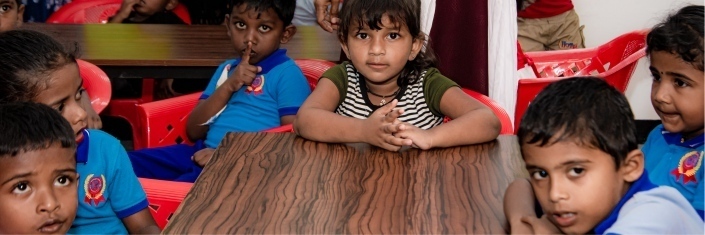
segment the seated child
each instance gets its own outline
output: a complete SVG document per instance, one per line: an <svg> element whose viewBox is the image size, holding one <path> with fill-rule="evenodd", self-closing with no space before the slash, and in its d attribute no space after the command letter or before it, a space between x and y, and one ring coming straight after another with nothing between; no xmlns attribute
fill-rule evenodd
<svg viewBox="0 0 705 235"><path fill-rule="evenodd" d="M703 66L704 6L686 6L675 14L670 16L662 23L654 27L647 37L647 52L651 63L650 69L653 76L653 81L651 95L651 102L662 123L653 130L642 148L645 156L645 168L651 173L650 178L655 184L672 186L680 191L696 210L702 219L705 189L704 174L701 168L703 155L704 91L705 84Z"/></svg>
<svg viewBox="0 0 705 235"><path fill-rule="evenodd" d="M596 233L601 234L644 234L648 233L665 234L703 234L703 222L689 203L676 189L668 186L659 186L652 184L644 167L644 156L638 148L634 118L626 97L602 79L594 77L578 77L558 81L547 86L530 104L521 122L517 136L533 190L545 214L541 219L529 216L522 220L532 227L534 233L559 232L570 234Z"/></svg>
<svg viewBox="0 0 705 235"><path fill-rule="evenodd" d="M0 219L0 234L27 234L50 233L65 234L70 228L76 214L77 204L77 183L79 176L76 170L76 161L74 157L76 149L76 144L70 124L59 113L47 106L34 103L19 103L0 104L0 153Z"/></svg>
<svg viewBox="0 0 705 235"><path fill-rule="evenodd" d="M420 0L387 0L382 4L374 0L344 1L340 14L339 38L344 52L351 61L332 68L324 73L316 88L298 113L294 128L301 137L318 141L340 143L365 142L392 151L398 151L403 145L426 149L486 142L497 138L501 126L499 120L488 107L467 95L452 81L441 74L434 66L436 62L430 47L422 48L425 36L420 27ZM442 125L445 116L454 120Z"/></svg>
<svg viewBox="0 0 705 235"><path fill-rule="evenodd" d="M123 0L121 7L116 14L109 18L109 23L132 23L155 24L185 24L181 18L171 11L179 4L178 0Z"/></svg>
<svg viewBox="0 0 705 235"><path fill-rule="evenodd" d="M135 172L139 177L190 182L194 182L220 142L228 131L251 132L260 131L292 123L299 108L310 92L309 84L300 69L286 54L286 50L279 48L281 43L287 43L297 30L291 23L295 7L295 0L277 0L271 1L249 0L234 0L232 6L231 14L226 16L225 23L236 53L241 58L224 61L216 71L197 105L188 117L187 128L188 137L197 143L193 146L183 144L159 148L134 151L129 153Z"/></svg>
<svg viewBox="0 0 705 235"><path fill-rule="evenodd" d="M160 233L149 211L146 195L132 169L124 149L118 140L103 131L86 129L86 112L79 105L83 92L82 81L74 56L66 51L61 44L45 34L27 30L13 30L0 34L0 52L0 104L11 102L32 102L45 104L55 109L70 123L78 145L76 155L76 168L81 178L78 189L78 212L69 233L116 234L137 233Z"/></svg>

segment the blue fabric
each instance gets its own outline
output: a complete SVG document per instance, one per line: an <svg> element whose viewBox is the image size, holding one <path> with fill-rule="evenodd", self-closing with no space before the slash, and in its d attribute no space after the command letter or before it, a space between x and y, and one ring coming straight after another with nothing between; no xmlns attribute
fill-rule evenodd
<svg viewBox="0 0 705 235"><path fill-rule="evenodd" d="M45 22L51 14L58 10L62 6L72 2L71 0L22 0L21 2L25 5L24 18L24 22Z"/></svg>
<svg viewBox="0 0 705 235"><path fill-rule="evenodd" d="M232 95L223 113L210 124L205 141L206 146L210 148L216 148L227 132L256 132L276 127L281 125L280 118L287 115L295 115L298 110L310 93L310 88L306 79L300 69L293 60L288 57L285 49L279 49L258 64L263 69L260 74L263 78L261 91L248 91L248 87L244 86ZM227 61L219 66L202 95L201 99L206 99L215 92L217 81L224 70L230 75L239 63L239 59Z"/></svg>
<svg viewBox="0 0 705 235"><path fill-rule="evenodd" d="M198 151L206 147L202 141L197 141L194 145L180 144L156 148L147 148L128 152L135 173L138 177L145 178L185 182L194 182L197 178L203 169L197 165L192 161L191 157Z"/></svg>
<svg viewBox="0 0 705 235"><path fill-rule="evenodd" d="M649 171L651 180L654 184L661 185L670 186L676 189L693 205L694 209L700 213L701 219L703 216L704 199L705 185L703 182L703 168L702 164L703 150L703 137L702 135L681 143L681 135L678 133L671 133L665 130L661 124L650 133L642 149L645 156L645 169ZM680 173L679 170L683 172L688 171L693 174L690 176Z"/></svg>
<svg viewBox="0 0 705 235"><path fill-rule="evenodd" d="M597 234L603 234L608 229L617 221L619 213L625 203L632 198L635 194L639 192L646 191L656 188L656 185L650 182L647 171L645 170L638 180L633 183L632 184L626 194L622 197L618 203L613 209L606 219L601 222L595 227L594 232Z"/></svg>
<svg viewBox="0 0 705 235"><path fill-rule="evenodd" d="M78 208L76 217L69 233L74 234L127 234L127 230L121 220L147 208L148 205L146 195L133 171L125 150L118 140L106 133L99 130L84 130L84 140L78 145L77 157L77 170L79 174L78 201Z"/></svg>

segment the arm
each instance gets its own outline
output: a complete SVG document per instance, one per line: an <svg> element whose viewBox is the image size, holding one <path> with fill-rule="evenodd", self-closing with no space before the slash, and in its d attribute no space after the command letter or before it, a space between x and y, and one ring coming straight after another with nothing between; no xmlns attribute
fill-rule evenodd
<svg viewBox="0 0 705 235"><path fill-rule="evenodd" d="M512 182L505 191L504 202L504 212L510 226L510 232L513 234L525 234L534 233L530 225L522 222L522 217L531 217L536 218L534 204L535 197L531 185L527 179L520 178Z"/></svg>
<svg viewBox="0 0 705 235"><path fill-rule="evenodd" d="M102 122L100 117L93 108L91 104L90 98L88 94L84 88L82 91L80 102L80 105L85 111L87 115L86 122L87 120L87 128L96 129L101 129L102 127Z"/></svg>
<svg viewBox="0 0 705 235"><path fill-rule="evenodd" d="M340 96L336 87L333 82L326 78L321 78L316 88L304 103L299 110L294 125L294 129L298 135L308 139L324 142L339 143L347 143L364 142L393 151L399 150L402 145L411 145L410 141L399 138L392 135L389 129L392 124L385 115L391 112L396 105L396 100L372 113L368 119L358 119L339 115L334 112Z"/></svg>
<svg viewBox="0 0 705 235"><path fill-rule="evenodd" d="M122 4L120 8L117 12L116 14L109 18L109 23L121 23L126 19L127 19L133 10L134 5L135 5L141 0L123 0Z"/></svg>
<svg viewBox="0 0 705 235"><path fill-rule="evenodd" d="M122 219L122 220L130 234L157 234L161 233L161 232L148 209L146 208L132 215Z"/></svg>

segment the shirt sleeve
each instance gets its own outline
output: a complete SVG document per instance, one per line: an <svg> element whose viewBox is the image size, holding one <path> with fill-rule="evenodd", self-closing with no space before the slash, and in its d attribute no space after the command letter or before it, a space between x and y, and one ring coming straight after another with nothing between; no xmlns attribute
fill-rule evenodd
<svg viewBox="0 0 705 235"><path fill-rule="evenodd" d="M703 180L702 176L699 180L698 186L695 192L696 192L691 203L694 208L702 220L703 218L704 220L704 203L705 199L704 195L705 189L705 185L703 181Z"/></svg>
<svg viewBox="0 0 705 235"><path fill-rule="evenodd" d="M342 104L343 101L346 95L347 87L347 79L346 66L347 62L334 66L328 69L322 76L322 78L326 78L334 83L339 92L339 98L338 105Z"/></svg>
<svg viewBox="0 0 705 235"><path fill-rule="evenodd" d="M443 75L435 68L430 68L427 72L426 76L424 80L424 96L431 111L434 115L441 116L445 115L441 112L440 105L441 100L445 92L452 87L460 87L456 83Z"/></svg>
<svg viewBox="0 0 705 235"><path fill-rule="evenodd" d="M658 135L661 135L660 130L661 125L660 125L656 127L649 133L649 134L646 141L642 147L641 149L644 154L645 159L646 158L649 158L649 154L653 145L653 143Z"/></svg>
<svg viewBox="0 0 705 235"><path fill-rule="evenodd" d="M227 60L218 67L209 82L206 88L203 92L199 99L206 99L212 95L216 88L217 83L221 75L226 68L227 67L232 67L233 70L235 65L236 60Z"/></svg>
<svg viewBox="0 0 705 235"><path fill-rule="evenodd" d="M302 104L311 93L310 87L300 68L292 63L290 66L283 70L280 76L277 89L277 101L279 116L295 115Z"/></svg>
<svg viewBox="0 0 705 235"><path fill-rule="evenodd" d="M148 207L148 203L146 195L139 181L135 174L125 149L120 144L118 140L110 137L103 143L110 146L105 149L107 154L114 154L109 162L112 164L107 168L110 170L107 176L108 186L108 192L111 193L110 198L110 203L118 218L123 219L132 215Z"/></svg>

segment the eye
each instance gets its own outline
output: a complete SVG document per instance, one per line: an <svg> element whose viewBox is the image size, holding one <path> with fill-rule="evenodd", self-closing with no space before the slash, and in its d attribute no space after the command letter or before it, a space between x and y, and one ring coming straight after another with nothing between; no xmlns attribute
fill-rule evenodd
<svg viewBox="0 0 705 235"><path fill-rule="evenodd" d="M65 107L65 105L62 101L62 103L58 104L59 105L54 108L60 113L62 113Z"/></svg>
<svg viewBox="0 0 705 235"><path fill-rule="evenodd" d="M653 81L654 82L660 82L661 80L661 76L660 78L659 74L655 73L652 73Z"/></svg>
<svg viewBox="0 0 705 235"><path fill-rule="evenodd" d="M27 182L20 182L16 184L12 192L13 193L17 194L21 194L25 193L29 191L29 186Z"/></svg>
<svg viewBox="0 0 705 235"><path fill-rule="evenodd" d="M396 33L390 33L388 36L389 38L393 40L399 38L400 36L400 34Z"/></svg>
<svg viewBox="0 0 705 235"><path fill-rule="evenodd" d="M246 26L243 22L237 21L239 22L235 22L234 24L237 29L245 29L246 27Z"/></svg>
<svg viewBox="0 0 705 235"><path fill-rule="evenodd" d="M547 176L548 178L548 173L546 171L540 170L532 173L531 176L536 180L541 180L546 178Z"/></svg>
<svg viewBox="0 0 705 235"><path fill-rule="evenodd" d="M263 25L259 27L260 32L265 33L271 30L271 27L264 25Z"/></svg>
<svg viewBox="0 0 705 235"><path fill-rule="evenodd" d="M356 38L361 39L366 39L368 38L368 34L364 33L358 33L354 36L356 36Z"/></svg>
<svg viewBox="0 0 705 235"><path fill-rule="evenodd" d="M4 6L0 6L0 12L5 12L10 10L11 8L11 6L7 5L2 5Z"/></svg>
<svg viewBox="0 0 705 235"><path fill-rule="evenodd" d="M76 94L75 93L75 98L76 100L80 100L82 97L82 93L87 91L84 89L86 88L81 88L81 90L80 88Z"/></svg>
<svg viewBox="0 0 705 235"><path fill-rule="evenodd" d="M679 87L685 87L689 86L689 84L683 80L677 78L676 80L675 78L674 84Z"/></svg>
<svg viewBox="0 0 705 235"><path fill-rule="evenodd" d="M73 180L69 176L65 175L61 175L63 176L60 176L56 179L55 186L66 186L70 184Z"/></svg>
<svg viewBox="0 0 705 235"><path fill-rule="evenodd" d="M569 175L572 176L579 176L583 173L585 169L584 168L574 167L576 168L571 168L569 172Z"/></svg>

